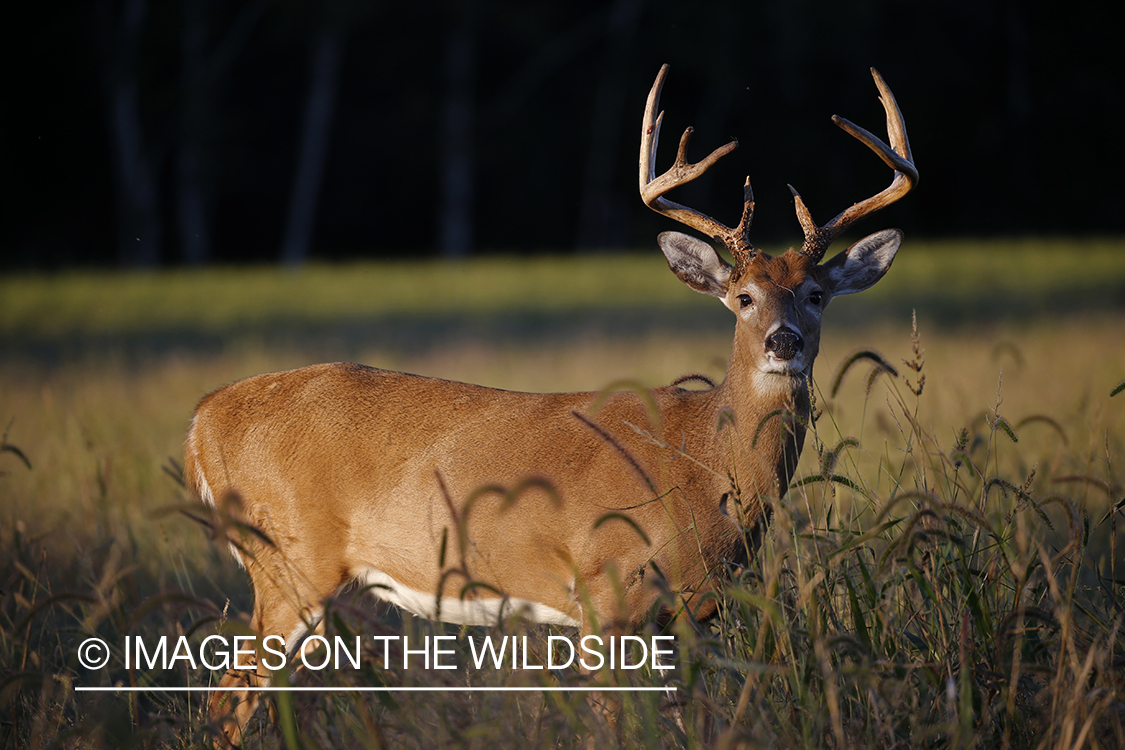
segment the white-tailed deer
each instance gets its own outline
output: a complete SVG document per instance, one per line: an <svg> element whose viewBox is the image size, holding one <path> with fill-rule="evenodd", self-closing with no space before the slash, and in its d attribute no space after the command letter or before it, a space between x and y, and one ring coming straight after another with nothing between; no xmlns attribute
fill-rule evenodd
<svg viewBox="0 0 1125 750"><path fill-rule="evenodd" d="M689 390L673 385L640 392L521 394L350 364L326 364L243 379L202 399L186 442L185 473L190 485L207 504L228 497L254 533L230 541L249 573L256 593L251 626L257 633L281 635L292 650L318 620L322 601L351 581L370 585L375 595L423 617L486 626L518 612L530 621L620 632L686 611L701 619L715 612L716 597L700 595L721 585L726 563L744 561L752 545L748 534L765 522L762 498L784 495L801 451L809 409L809 376L819 348L822 311L834 296L862 291L884 276L903 238L897 229L873 233L821 265L827 246L854 221L903 197L917 181L901 114L887 85L872 71L887 117L890 145L844 119L832 118L895 170L891 186L818 227L794 190L797 214L804 231L804 246L773 258L754 249L747 238L755 202L747 179L741 221L734 230L663 195L700 175L738 144L729 142L695 165L685 159L691 128L684 133L672 169L656 178L653 166L662 117L656 114L667 65L652 86L644 115L640 153L640 194L647 205L725 245L735 261L730 266L709 244L680 233L664 232L658 240L673 272L693 290L718 297L737 317L726 379L709 390ZM235 709L225 734L236 743L258 700L217 691L210 702L213 719ZM231 669L219 686L266 684L269 675Z"/></svg>

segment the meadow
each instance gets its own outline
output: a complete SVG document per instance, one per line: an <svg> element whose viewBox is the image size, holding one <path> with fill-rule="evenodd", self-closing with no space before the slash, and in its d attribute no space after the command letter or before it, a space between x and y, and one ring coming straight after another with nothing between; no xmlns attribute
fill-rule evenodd
<svg viewBox="0 0 1125 750"><path fill-rule="evenodd" d="M773 522L751 564L726 590L721 616L709 623L677 623L678 669L671 675L644 669L617 675L621 685L675 686L678 705L652 692L626 695L616 735L595 716L580 693L306 693L278 695L273 722L261 711L249 747L577 747L592 736L599 747L1125 747L1124 519L1125 395L1125 240L1060 240L907 242L887 277L870 291L829 305L815 379L817 418L792 487L773 507ZM625 379L654 387L691 371L722 379L734 323L721 304L683 288L655 251L649 254L481 259L456 264L383 262L301 269L225 268L139 273L85 271L0 277L0 747L197 747L211 737L201 693L75 693L75 686L208 686L221 676L204 668L124 668L124 637L184 636L195 645L219 627L237 631L252 606L248 579L214 538L177 478L182 443L195 403L206 393L246 375L339 359L523 391L596 390ZM291 674L295 685L582 685L576 670L534 674L516 669L441 673L403 669L371 645L357 671ZM378 608L345 592L330 606L330 634L527 634L539 657L549 636L574 632L511 622L497 629L445 627ZM77 663L78 644L98 635L115 651L108 667L91 671Z"/></svg>

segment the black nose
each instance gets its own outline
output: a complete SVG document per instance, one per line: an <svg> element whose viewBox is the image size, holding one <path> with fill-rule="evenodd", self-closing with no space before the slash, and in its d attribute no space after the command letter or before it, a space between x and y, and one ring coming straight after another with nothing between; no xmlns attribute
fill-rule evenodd
<svg viewBox="0 0 1125 750"><path fill-rule="evenodd" d="M797 333L788 329L782 329L768 336L765 343L767 351L771 352L778 358L782 360L789 360L796 356L803 348L803 341Z"/></svg>

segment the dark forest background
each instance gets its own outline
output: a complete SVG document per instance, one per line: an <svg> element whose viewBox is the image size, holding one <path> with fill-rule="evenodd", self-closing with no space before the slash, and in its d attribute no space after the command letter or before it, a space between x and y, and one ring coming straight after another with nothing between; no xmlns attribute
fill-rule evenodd
<svg viewBox="0 0 1125 750"><path fill-rule="evenodd" d="M1015 0L855 0L529 2L480 0L388 3L353 0L55 0L6 10L0 136L0 264L9 269L323 260L646 247L671 223L642 207L636 193L639 128L645 97L661 62L672 65L662 104L667 113L659 169L669 166L679 134L689 124L697 128L691 155L697 159L733 136L742 146L703 180L673 196L728 223L737 222L743 176L750 174L757 197L754 241L769 247L800 238L786 182L799 188L819 222L887 185L891 174L874 155L829 122L838 113L882 135L885 121L867 68L878 67L900 100L922 178L917 192L863 230L899 225L915 236L1118 234L1125 230L1121 178L1123 3L1032 3Z"/></svg>

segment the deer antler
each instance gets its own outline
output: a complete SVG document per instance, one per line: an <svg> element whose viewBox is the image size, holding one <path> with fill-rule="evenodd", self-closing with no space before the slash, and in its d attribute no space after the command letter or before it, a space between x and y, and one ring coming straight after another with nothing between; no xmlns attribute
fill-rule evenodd
<svg viewBox="0 0 1125 750"><path fill-rule="evenodd" d="M704 173L721 158L735 149L738 144L736 139L718 148L699 163L687 163L686 150L694 128L688 127L681 138L675 162L669 170L656 178L654 162L664 112L656 114L664 81L668 68L665 63L659 71L647 100L642 127L639 166L639 184L640 194L645 204L657 212L699 231L725 245L731 253L739 267L748 262L756 252L747 236L754 210L754 198L748 177L744 186L744 206L740 223L733 229L700 212L667 199L663 195L675 187L688 183Z"/></svg>
<svg viewBox="0 0 1125 750"><path fill-rule="evenodd" d="M889 87L875 68L870 69L880 94L880 99L887 114L887 126L891 147L866 130L845 119L834 115L833 122L874 151L895 173L891 184L879 193L846 209L821 228L816 225L798 192L790 185L790 189L794 196L796 212L805 236L801 252L819 264L828 247L846 228L859 219L891 204L908 193L918 182L918 172L912 161L909 143L902 114Z"/></svg>

